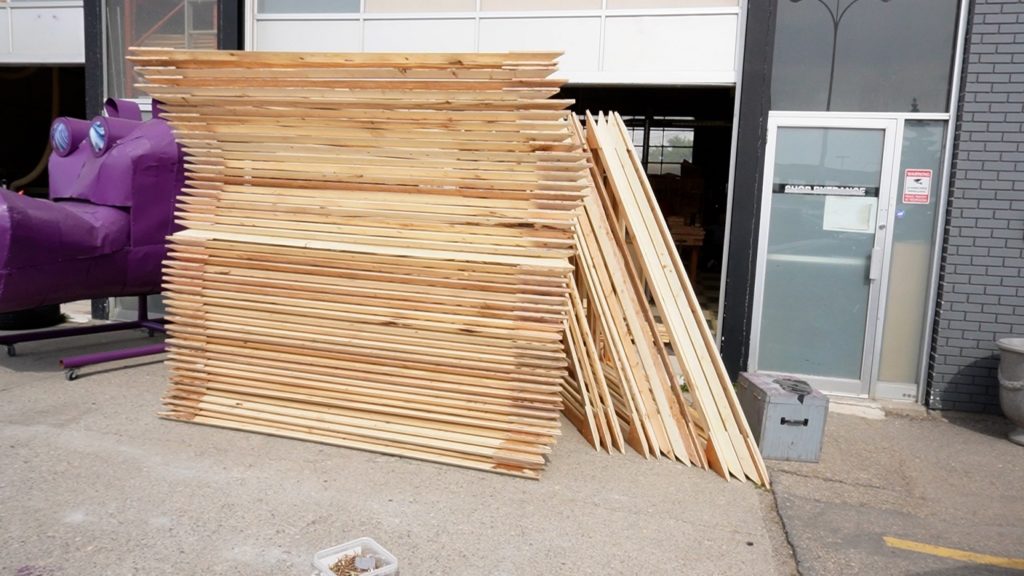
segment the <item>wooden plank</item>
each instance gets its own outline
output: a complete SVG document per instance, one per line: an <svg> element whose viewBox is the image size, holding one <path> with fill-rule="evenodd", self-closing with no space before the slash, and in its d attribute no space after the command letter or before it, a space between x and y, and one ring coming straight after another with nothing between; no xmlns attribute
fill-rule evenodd
<svg viewBox="0 0 1024 576"><path fill-rule="evenodd" d="M668 248L664 248L663 237L656 227L648 199L644 195L635 166L628 156L628 145L624 144L621 129L616 134L603 118L595 122L592 117L588 119L588 135L593 134L605 164L610 171L609 181L619 199L629 232L636 238L635 246L639 253L639 262L644 268L645 277L664 317L674 349L681 357L681 365L691 389L699 403L698 410L704 410L709 430L708 461L717 463L734 476L742 480L748 478L761 482L758 471L752 462L753 458L739 433L739 426L718 377L714 372L706 344L701 340L692 309L679 309L679 303L686 299L677 276L666 276L665 270L672 270ZM641 196L648 203L645 211L640 204Z"/></svg>
<svg viewBox="0 0 1024 576"><path fill-rule="evenodd" d="M411 393L425 390L431 395L466 397L472 396L482 403L511 403L522 408L547 409L558 404L558 397L553 394L555 384L551 380L529 377L510 378L504 374L494 372L478 374L452 369L443 373L433 372L411 362L391 365L375 356L362 358L346 352L338 352L336 347L324 350L304 346L291 340L266 338L248 338L243 335L231 334L223 335L209 330L206 342L185 341L176 332L168 342L175 348L169 350L170 363L176 375L186 371L204 375L206 355L222 352L234 358L241 367L248 356L264 358L282 358L297 365L319 366L332 369L329 375L313 371L297 373L303 377L267 379L274 382L309 385L313 381L322 381L334 384L397 386ZM380 366L389 368L386 372Z"/></svg>
<svg viewBox="0 0 1024 576"><path fill-rule="evenodd" d="M575 331L567 324L564 338L572 373L576 375L575 380L567 375L563 380L570 386L563 386L565 390L570 391L569 398L576 400L579 415L575 418L570 418L592 446L599 450L602 445L602 437L599 433L588 389L582 383L586 374L579 361L578 342ZM563 400L567 399L563 393Z"/></svg>
<svg viewBox="0 0 1024 576"><path fill-rule="evenodd" d="M670 329L670 337L673 341L673 350L682 350L684 359L688 359L691 351L696 355L696 363L687 364L691 371L687 381L693 387L703 390L705 386L709 388L719 415L723 407L720 391L715 385L714 375L709 373L710 362L707 350L695 340L696 324L693 315L678 309L678 304L682 300L681 287L669 277L663 276L669 249L658 244L651 234L652 210L646 210L637 203L635 211L632 203L640 186L636 173L625 169L625 163L622 171L630 181L627 190L635 196L623 202L628 217L639 216L645 229L636 227L631 223L629 229L648 236L638 236L637 247L643 253L648 246L653 250L643 254L643 258L657 258L658 265L646 269L646 276L657 290L651 289L659 306L664 306L663 311L671 326L674 320L681 317L683 334L688 335L689 341L680 342ZM725 458L725 462L731 466L738 464L739 468L731 467L733 474L741 480L752 476L749 455L736 444L736 428L732 422L723 421L729 444L715 444L715 453ZM612 139L612 143L621 163L624 159L625 145Z"/></svg>
<svg viewBox="0 0 1024 576"><path fill-rule="evenodd" d="M347 380L336 376L332 369L311 370L300 378L295 376L293 367L286 362L256 358L243 358L253 366L246 371L240 368L239 356L206 351L193 357L180 352L174 357L180 367L192 362L202 362L204 373L208 378L197 389L216 385L235 391L244 391L257 395L284 395L289 398L316 401L325 398L348 401L367 410L399 410L406 413L413 406L438 415L473 416L481 425L514 431L525 429L556 436L560 430L550 411L531 409L506 402L482 401L476 395L451 393L430 389L418 391L359 380ZM257 386L252 384L252 376L257 374L273 376L278 383L262 382ZM214 379L219 370L223 377Z"/></svg>
<svg viewBox="0 0 1024 576"><path fill-rule="evenodd" d="M603 126L588 115L588 136L591 140L591 147L602 159L602 165L608 169L610 189L618 197L625 216L624 220L633 236L640 235L637 246L643 256L640 260L646 280L654 283L653 293L660 308L666 313L670 334L674 334L673 347L677 354L681 354L685 377L696 397L702 399L701 406L708 410L714 409L715 404L713 394L699 370L697 351L691 346L684 325L684 319L679 315L666 312L675 309L669 301L669 289L664 278L656 272L656 257L652 255L654 248L648 240L643 223L641 209L636 206L630 185L629 177L616 156L615 141L603 131ZM720 443L727 449L731 449L726 428L720 419L710 418L710 433L717 449ZM726 472L730 472L739 477L743 475L736 454L730 450L720 452Z"/></svg>
<svg viewBox="0 0 1024 576"><path fill-rule="evenodd" d="M338 68L309 66L300 68L295 67L263 68L258 72L262 78L293 78L299 75L309 78L325 78L340 79L344 78L367 79L431 79L504 80L524 80L545 79L556 70L552 67L519 68L513 69L469 69L456 67L442 68L406 68L386 66L382 67ZM166 74L176 78L211 78L224 79L251 78L254 70L247 68L226 68L197 69L168 66L158 66L152 67L135 65L134 70L139 73L154 77Z"/></svg>
<svg viewBox="0 0 1024 576"><path fill-rule="evenodd" d="M526 51L499 53L376 53L368 52L339 54L328 52L318 53L312 52L232 51L180 50L146 47L132 47L127 59L132 62L150 61L159 67L204 68L233 67L259 69L281 67L289 68L326 67L349 68L374 68L383 66L407 69L440 67L465 69L482 68L514 68L522 66L554 66L561 52L530 52Z"/></svg>
<svg viewBox="0 0 1024 576"><path fill-rule="evenodd" d="M730 379L724 365L693 289L677 251L670 249L666 251L671 260L675 274L683 291L702 341L708 352L709 359L713 364L718 380L724 391L738 431L742 436L749 456L756 472L751 478L766 487L770 487L770 479L745 416L741 409ZM651 210L650 214L666 246L670 247L674 246L671 233L660 210ZM657 206L653 191L646 179L640 179L645 198L650 206ZM614 114L615 124L623 138L628 138L624 123L618 113ZM639 159L631 147L625 147L634 168L639 170ZM745 465L745 469L749 474L749 470Z"/></svg>
<svg viewBox="0 0 1024 576"><path fill-rule="evenodd" d="M575 328L582 345L583 357L592 378L591 383L593 389L591 394L598 408L598 420L605 445L609 451L615 449L624 452L624 442L621 430L614 418L610 418L607 409L611 407L610 397L598 354L596 341L590 326L576 285L572 283L570 293L572 305L575 314L570 314L570 321Z"/></svg>
<svg viewBox="0 0 1024 576"><path fill-rule="evenodd" d="M669 406L669 420L665 425L678 427L686 450L678 456L685 458L684 462L707 468L707 463L697 442L695 434L683 408L686 404L681 395L681 391L665 350L655 338L657 333L651 311L637 272L627 254L625 241L617 225L609 221L611 214L606 208L613 205L596 170L592 167L594 191L596 195L584 203L584 213L594 228L599 228L603 239L603 249L614 263L618 270L615 276L619 281L626 279L627 285L619 285L618 290L625 294L631 310L642 317L642 322L633 325L633 330L640 330L631 337L635 344L649 347L661 362L654 362L655 373L650 375L651 383L663 385L671 396L666 402ZM573 123L577 133L582 135L582 128L577 121ZM597 236L595 231L590 236ZM608 243L609 236L613 242Z"/></svg>
<svg viewBox="0 0 1024 576"><path fill-rule="evenodd" d="M175 410L169 410L159 414L164 418L226 428L250 431L275 436L279 436L363 450L486 471L535 479L539 479L539 470L505 464L497 464L483 458L472 458L446 451L434 449L414 448L397 443L380 441L376 442L335 432L331 433L314 430L306 426L276 423L271 426L258 419L240 417L227 415L209 416Z"/></svg>
<svg viewBox="0 0 1024 576"><path fill-rule="evenodd" d="M609 279L607 270L604 265L583 266L589 286L599 287L603 292L591 300L600 312L607 337L616 360L615 365L619 368L622 385L631 402L631 408L636 411L635 428L641 431L640 443L643 447L641 454L658 456L663 452L669 450L667 434L661 421L650 416L658 410L654 400L650 394L650 388L646 383L646 375L633 342L626 337L628 331L620 301L614 297L613 283ZM585 261L595 261L595 254L590 251L585 226L581 225L580 230L585 240L577 245ZM581 224L587 221L582 219Z"/></svg>
<svg viewBox="0 0 1024 576"><path fill-rule="evenodd" d="M288 75L278 74L271 76L262 73L257 77L222 76L218 77L203 77L156 73L147 69L146 79L150 82L160 86L196 88L220 88L238 86L244 88L319 88L376 91L448 91L469 90L477 92L512 89L523 90L533 88L545 89L542 93L549 93L549 88L557 88L565 82L557 79L523 79L511 78L495 80L484 79L434 78L341 78L295 73ZM556 89L551 95L558 94Z"/></svg>
<svg viewBox="0 0 1024 576"><path fill-rule="evenodd" d="M368 246L352 243L329 241L321 241L231 233L213 233L206 231L182 230L173 236L173 242L212 240L288 247L313 249L331 252L344 252L358 254L420 258L426 260L447 260L457 262L486 264L490 263L507 264L522 270L538 269L553 270L562 269L567 273L572 271L571 265L564 259L536 257L531 258L458 251L452 250L432 250L401 248L384 246Z"/></svg>

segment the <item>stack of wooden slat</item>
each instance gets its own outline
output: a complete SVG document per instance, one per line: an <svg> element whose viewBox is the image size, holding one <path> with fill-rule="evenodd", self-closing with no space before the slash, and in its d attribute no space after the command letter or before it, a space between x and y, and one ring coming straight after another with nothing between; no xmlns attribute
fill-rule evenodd
<svg viewBox="0 0 1024 576"><path fill-rule="evenodd" d="M187 185L177 213L184 230L173 236L165 280L171 386L165 400L167 418L318 441L535 478L559 432L560 391L567 371L562 336L568 312L574 216L586 185L587 161L563 111L569 101L550 99L562 81L550 80L557 54L294 54L134 49L131 59L187 152Z"/></svg>
<svg viewBox="0 0 1024 576"><path fill-rule="evenodd" d="M664 456L702 467L710 467L724 477L733 477L768 486L768 475L697 300L623 122L617 115L594 118L588 114L585 138L593 155L592 184L578 213L578 253L572 292L574 315L570 318L567 342L571 369L563 388L567 416L596 448L623 451L623 440L645 456ZM670 344L667 348L658 334L662 323ZM576 127L577 139L583 139L582 128ZM651 309L657 308L660 324Z"/></svg>

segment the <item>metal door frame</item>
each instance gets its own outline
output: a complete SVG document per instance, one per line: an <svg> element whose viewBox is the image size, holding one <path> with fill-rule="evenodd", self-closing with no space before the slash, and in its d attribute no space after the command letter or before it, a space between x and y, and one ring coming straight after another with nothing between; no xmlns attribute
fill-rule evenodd
<svg viewBox="0 0 1024 576"><path fill-rule="evenodd" d="M758 371L759 345L763 307L764 287L776 151L778 128L842 128L880 130L884 132L875 237L872 253L878 254L879 262L869 261L869 268L880 267L878 276L869 289L864 341L861 357L861 377L859 381L804 374L796 374L818 387L837 394L865 397L872 395L875 384L877 350L879 346L889 259L888 250L891 246L892 204L896 197L897 175L901 151L896 133L902 128L902 118L895 114L789 113L769 113L756 267L749 365L751 371ZM926 119L920 113L915 118Z"/></svg>

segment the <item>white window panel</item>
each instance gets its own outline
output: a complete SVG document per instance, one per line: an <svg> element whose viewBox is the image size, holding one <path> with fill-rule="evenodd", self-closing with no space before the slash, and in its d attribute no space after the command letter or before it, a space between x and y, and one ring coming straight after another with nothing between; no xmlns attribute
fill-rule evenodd
<svg viewBox="0 0 1024 576"><path fill-rule="evenodd" d="M739 0L607 0L607 8L610 10L628 10L654 8L695 8L718 7L739 7Z"/></svg>
<svg viewBox="0 0 1024 576"><path fill-rule="evenodd" d="M652 73L666 76L675 82L734 82L737 23L737 15L645 16L611 17L607 19L604 50L604 72L635 76Z"/></svg>
<svg viewBox="0 0 1024 576"><path fill-rule="evenodd" d="M309 21L262 21L257 23L256 32L259 49L266 51L304 51L327 52L356 52L361 50L362 43L361 34L362 27L359 21L333 20L311 20Z"/></svg>
<svg viewBox="0 0 1024 576"><path fill-rule="evenodd" d="M470 12L476 10L476 0L433 0L429 2L423 2L419 0L364 0L364 9L366 13L391 13L440 12Z"/></svg>
<svg viewBox="0 0 1024 576"><path fill-rule="evenodd" d="M560 0L556 2L549 0L480 0L481 11L506 11L510 12L517 11L566 10L598 10L602 8L602 0Z"/></svg>
<svg viewBox="0 0 1024 576"><path fill-rule="evenodd" d="M364 49L368 52L475 52L476 37L476 22L471 19L420 19L416 20L385 20L365 21L365 34Z"/></svg>
<svg viewBox="0 0 1024 576"><path fill-rule="evenodd" d="M597 72L600 66L600 18L511 18L507 19L485 19L480 22L480 51L487 52L514 51L518 50L559 51L566 52L560 60L558 77L571 78L575 72Z"/></svg>
<svg viewBox="0 0 1024 576"><path fill-rule="evenodd" d="M258 0L257 11L263 14L287 13L306 14L355 13L360 12L360 0Z"/></svg>
<svg viewBox="0 0 1024 576"><path fill-rule="evenodd" d="M12 7L10 11L13 53L5 56L4 61L15 61L29 63L84 63L84 32L83 11L81 7L58 7L40 8Z"/></svg>
<svg viewBox="0 0 1024 576"><path fill-rule="evenodd" d="M0 61L2 61L10 56L11 37L10 34L10 11L1 7L0 8Z"/></svg>

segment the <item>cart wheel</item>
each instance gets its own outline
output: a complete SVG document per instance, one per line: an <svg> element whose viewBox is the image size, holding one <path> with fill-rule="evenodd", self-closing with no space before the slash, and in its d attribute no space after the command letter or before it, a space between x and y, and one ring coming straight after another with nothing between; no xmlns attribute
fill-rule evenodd
<svg viewBox="0 0 1024 576"><path fill-rule="evenodd" d="M16 355L16 350L15 345L11 344L10 345L6 345L6 351L8 356L11 357L15 357Z"/></svg>
<svg viewBox="0 0 1024 576"><path fill-rule="evenodd" d="M75 368L71 368L66 370L65 371L65 376L66 380L71 381L77 379L78 375L78 370Z"/></svg>

